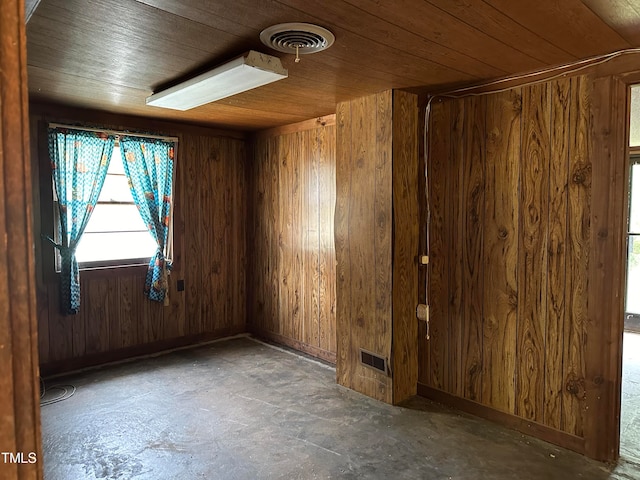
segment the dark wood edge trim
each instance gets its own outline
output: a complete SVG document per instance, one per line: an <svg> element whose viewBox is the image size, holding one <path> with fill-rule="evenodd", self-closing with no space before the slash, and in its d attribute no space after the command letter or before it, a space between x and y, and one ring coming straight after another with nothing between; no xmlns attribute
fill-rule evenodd
<svg viewBox="0 0 640 480"><path fill-rule="evenodd" d="M503 412L467 399L461 398L418 382L418 395L422 396L445 405L497 423L531 436L579 453L584 455L585 443L584 438L572 435L535 422Z"/></svg>
<svg viewBox="0 0 640 480"><path fill-rule="evenodd" d="M163 340L142 345L127 347L112 351L92 354L77 358L73 358L46 363L40 366L40 371L43 378L54 375L71 373L78 370L107 365L114 362L131 361L153 354L164 354L169 353L175 349L183 347L195 348L205 343L244 333L246 329L237 327L224 329L215 332L186 336L173 339Z"/></svg>
<svg viewBox="0 0 640 480"><path fill-rule="evenodd" d="M43 116L47 122L54 122L74 124L83 124L100 128L109 128L117 130L128 130L144 132L153 132L164 135L177 136L184 134L222 137L246 140L251 133L237 130L227 130L216 127L193 123L180 122L148 117L112 113L100 110L85 109L61 104L41 102L32 100L29 105L31 115ZM179 142L183 139L179 138Z"/></svg>
<svg viewBox="0 0 640 480"><path fill-rule="evenodd" d="M286 125L263 130L254 133L253 138L255 140L268 138L312 129L335 125L336 121L336 114L332 114L300 122Z"/></svg>
<svg viewBox="0 0 640 480"><path fill-rule="evenodd" d="M330 352L308 344L277 334L260 329L252 328L250 326L249 330L251 334L258 338L260 338L280 344L310 355L335 365L336 363L336 353Z"/></svg>

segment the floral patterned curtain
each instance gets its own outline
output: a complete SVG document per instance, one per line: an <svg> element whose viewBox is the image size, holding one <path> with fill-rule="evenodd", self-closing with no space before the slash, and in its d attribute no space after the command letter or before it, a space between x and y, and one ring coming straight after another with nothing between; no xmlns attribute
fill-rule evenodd
<svg viewBox="0 0 640 480"><path fill-rule="evenodd" d="M115 136L102 133L60 128L50 128L48 136L49 149L55 192L58 200L59 218L58 228L60 244L48 238L60 252L61 260L61 311L66 314L77 314L80 307L80 294L79 271L75 255L76 248L96 204L104 182L115 142Z"/></svg>
<svg viewBox="0 0 640 480"><path fill-rule="evenodd" d="M145 284L145 294L149 299L169 305L168 292L168 276L171 266L170 262L167 258L167 243L171 220L172 186L174 151L174 143L162 140L129 136L120 137L120 149L123 157L124 169L129 180L129 184L134 201L150 233L154 238L158 246L155 256L151 258Z"/></svg>

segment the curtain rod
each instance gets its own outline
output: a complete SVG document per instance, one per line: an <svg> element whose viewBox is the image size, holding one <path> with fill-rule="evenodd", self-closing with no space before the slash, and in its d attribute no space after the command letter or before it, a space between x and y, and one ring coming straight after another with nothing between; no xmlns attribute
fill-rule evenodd
<svg viewBox="0 0 640 480"><path fill-rule="evenodd" d="M154 135L149 134L133 133L127 132L108 129L90 128L88 127L74 126L57 123L50 123L47 125L51 128L63 128L77 130L96 132L104 133L119 136L134 136L139 137L156 139L178 143L178 137L174 137Z"/></svg>

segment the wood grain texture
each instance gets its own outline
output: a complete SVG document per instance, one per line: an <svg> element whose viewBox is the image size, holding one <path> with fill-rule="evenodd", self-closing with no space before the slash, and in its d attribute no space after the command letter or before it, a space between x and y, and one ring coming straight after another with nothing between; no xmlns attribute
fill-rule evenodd
<svg viewBox="0 0 640 480"><path fill-rule="evenodd" d="M451 137L449 171L448 177L449 183L449 221L444 223L449 241L447 253L450 267L448 283L449 287L448 299L449 303L450 327L449 353L448 358L450 366L449 371L450 390L459 396L463 396L465 382L463 364L463 338L462 333L464 328L463 311L463 258L461 254L465 240L464 225L464 196L460 194L463 189L465 156L464 142L466 109L467 103L463 100L452 101L451 112Z"/></svg>
<svg viewBox="0 0 640 480"><path fill-rule="evenodd" d="M563 399L564 381L563 370L564 334L567 307L566 292L570 292L567 282L567 248L568 208L569 137L572 100L571 95L571 81L566 79L550 83L550 155L549 178L548 245L547 319L545 343L545 364L544 423L556 429L561 429L563 413Z"/></svg>
<svg viewBox="0 0 640 480"><path fill-rule="evenodd" d="M520 88L487 97L486 131L487 139L486 147L483 260L484 264L483 281L484 294L483 301L483 386L482 395L483 403L496 409L513 414L515 410L516 342L518 283L518 246L519 230L517 209L519 202L518 194L520 163L516 161L519 157L522 111L522 93Z"/></svg>
<svg viewBox="0 0 640 480"><path fill-rule="evenodd" d="M591 219L592 187L592 156L589 136L585 132L590 132L590 83L584 78L571 79L568 139L569 151L567 179L568 196L567 249L570 263L567 272L567 291L570 292L566 301L566 318L564 326L563 365L562 379L564 412L562 429L579 436L583 436L583 420L585 404L585 364L586 360L584 348L588 313L589 252L591 239L589 227Z"/></svg>
<svg viewBox="0 0 640 480"><path fill-rule="evenodd" d="M462 340L461 363L463 370L463 394L465 398L480 402L482 398L483 300L484 296L482 267L483 257L484 205L485 121L486 97L472 97L465 100L464 147L462 194L462 216L463 220L462 253Z"/></svg>
<svg viewBox="0 0 640 480"><path fill-rule="evenodd" d="M374 95L338 105L337 122L336 180L337 190L335 225L337 270L340 279L337 285L337 327L339 347L337 359L337 377L338 383L382 401L392 402L391 383L385 372L380 374L363 366L359 360L359 349L363 348L384 358L388 358L389 351L380 351L380 342L387 340L379 332L387 327L385 320L377 314L376 264L379 260L390 266L390 256L379 259L376 255L376 167L379 161L379 149L390 153L391 144L377 146L377 118L379 111L378 96ZM386 313L390 318L390 301L380 295L381 307L388 306ZM383 216L380 220L384 223L391 220ZM387 105L390 120L391 101ZM391 168L390 159L386 166ZM383 325L376 324L382 319Z"/></svg>
<svg viewBox="0 0 640 480"><path fill-rule="evenodd" d="M334 219L336 207L336 161L335 157L336 147L336 130L334 125L334 129L321 129L316 138L319 154L318 158L319 218L319 291L318 299L319 303L319 340L321 349L335 353L337 346L336 319L336 261L334 227ZM333 151L333 156L327 153Z"/></svg>
<svg viewBox="0 0 640 480"><path fill-rule="evenodd" d="M443 390L450 389L449 372L450 336L449 301L448 288L451 255L447 254L451 239L444 223L448 218L448 211L450 204L447 197L450 177L449 165L451 164L450 152L452 143L451 138L451 112L454 102L437 102L432 105L431 121L433 126L430 130L429 167L429 197L431 216L429 243L429 292L430 306L429 331L430 339L426 341L426 336L419 339L420 345L429 349L422 354L428 362L424 382Z"/></svg>
<svg viewBox="0 0 640 480"><path fill-rule="evenodd" d="M595 53L604 53L628 47L628 43L621 37L619 33L604 22L581 0L565 0L561 3L546 0L532 4L505 0L488 0L487 3L518 23L523 27L540 34L543 38L556 45L561 45L564 50L578 56L586 48ZM611 3L608 8L609 12L617 7Z"/></svg>
<svg viewBox="0 0 640 480"><path fill-rule="evenodd" d="M335 226L337 272L337 330L338 336L337 379L340 384L387 403L398 402L415 393L417 378L417 323L415 309L418 298L416 257L419 241L417 114L417 98L412 94L388 91L338 105L336 120L336 203ZM390 372L380 372L365 366L359 361L361 348L390 361Z"/></svg>
<svg viewBox="0 0 640 480"><path fill-rule="evenodd" d="M386 372L379 373L362 365L359 360L361 347L388 360L390 352L391 283L386 280L391 268L390 240L387 244L385 226L390 230L391 189L387 190L388 196L381 192L382 198L378 198L377 191L378 183L385 174L390 178L391 168L390 124L378 124L378 115L390 121L392 107L390 93L359 98L352 103L351 132L352 150L350 176L352 198L348 222L350 243L349 256L351 275L351 298L341 300L351 302L351 316L350 320L351 340L349 361L352 366L352 375L347 386L368 396L390 403L392 399L391 381ZM382 282L387 289L380 288L377 282ZM384 135L386 130L390 136Z"/></svg>
<svg viewBox="0 0 640 480"><path fill-rule="evenodd" d="M516 414L540 423L543 418L545 365L545 335L547 324L546 304L547 300L548 212L550 146L549 131L550 114L549 109L549 88L547 83L526 88L523 93L522 168L519 213L522 229L519 238L518 265L518 313L517 352L518 356Z"/></svg>
<svg viewBox="0 0 640 480"><path fill-rule="evenodd" d="M10 0L3 3L0 19L0 147L0 198L3 206L0 210L0 318L0 452L34 452L38 459L37 463L18 465L6 462L2 466L2 478L28 480L42 478L42 462L38 370L36 288L33 221L32 168L29 155L29 125L27 95L25 19L23 1Z"/></svg>
<svg viewBox="0 0 640 480"><path fill-rule="evenodd" d="M248 276L249 299L247 303L250 330L257 335L283 342L325 359L336 358L335 294L333 224L333 213L335 202L335 125L331 121L324 126L314 122L302 122L297 130L292 127L259 133L254 137L253 162L248 170L249 197L256 200L251 206L248 243L250 254L249 264L256 267L255 273Z"/></svg>
<svg viewBox="0 0 640 480"><path fill-rule="evenodd" d="M631 0L541 0L534 3L499 0L469 0L453 2L446 0L400 0L394 3L363 0L334 0L329 4L292 0L243 0L234 2L190 0L95 0L91 9L83 9L83 0L42 0L28 23L29 85L32 98L143 116L253 130L286 125L334 113L336 104L388 90L424 86L427 92L445 85L458 85L533 70L639 45L640 10ZM324 25L340 40L321 55L305 57L306 62L294 63L293 55L281 55L283 64L289 71L288 79L184 112L145 106L145 98L160 86L187 78L229 60L246 50L262 48L257 34L267 26L290 20ZM26 0L27 7L36 4L39 0ZM107 21L111 29L96 28Z"/></svg>
<svg viewBox="0 0 640 480"><path fill-rule="evenodd" d="M352 137L351 126L352 106L351 102L345 102L337 105L336 112L336 203L334 221L336 269L336 324L337 344L336 367L336 380L338 384L345 385L349 383L353 366L351 359L351 316L352 312L350 299L352 283L351 278L349 221L352 198L350 173L352 149Z"/></svg>
<svg viewBox="0 0 640 480"><path fill-rule="evenodd" d="M620 392L620 346L624 257L625 168L624 139L625 84L606 73L600 79L578 76L514 89L481 97L447 100L435 105L430 126L430 159L433 251L430 260L430 291L434 329L445 325L438 317L446 313L449 330L447 364L435 367L434 360L441 361L441 341L436 335L419 353L420 377L425 392L468 400L474 395L474 405L541 426L541 435L554 431L565 433L548 438L598 459L616 459ZM473 370L481 358L482 378ZM446 259L437 253L446 244ZM441 380L442 372L448 371L448 383Z"/></svg>
<svg viewBox="0 0 640 480"><path fill-rule="evenodd" d="M392 347L393 403L397 404L417 394L418 366L417 356L418 338L418 328L415 310L418 300L418 270L416 259L418 252L419 242L418 163L418 96L405 92L393 91L393 149L392 153L393 169L393 246L392 279L393 283L392 306Z"/></svg>
<svg viewBox="0 0 640 480"><path fill-rule="evenodd" d="M360 203L362 218L352 218L349 224L354 226L352 233L367 235L366 230L360 230L357 226L357 222L373 213L373 222L365 226L373 225L373 247L362 244L361 256L363 279L368 275L367 267L372 267L374 275L362 284L366 286L368 281L374 281L371 285L376 296L371 299L363 299L362 310L366 313L368 304L375 309L369 311L369 317L362 315L363 322L357 321L356 325L362 329L357 333L365 349L378 353L393 363L392 351L393 317L393 241L392 236L394 231L393 190L393 173L394 93L389 90L375 95L375 104L366 105L371 97L365 97L363 117L373 108L375 112L374 134L375 147L368 143L369 138L360 136L359 153L356 162L365 166L358 172L371 177L374 181L373 187L375 192L370 211L366 199ZM386 397L388 402L393 401L394 393L391 382L372 369L361 369L362 379L373 372L375 381L379 383L378 394ZM361 188L363 193L367 191L367 181L362 176L360 180L354 176L353 180L357 191ZM359 269L354 264L354 271ZM378 333L371 335L372 330Z"/></svg>
<svg viewBox="0 0 640 480"><path fill-rule="evenodd" d="M640 6L633 0L583 0L583 3L587 6L606 23L615 30L629 43L635 45L640 41L640 34L638 28L640 25Z"/></svg>
<svg viewBox="0 0 640 480"><path fill-rule="evenodd" d="M592 86L591 103L593 146L591 169L591 198L589 232L589 267L587 285L587 303L588 307L585 348L585 418L584 422L585 450L588 456L601 460L613 460L618 457L621 374L621 356L624 304L623 286L626 252L625 243L626 231L626 196L628 192L628 169L626 125L627 88L617 77L606 76L594 79Z"/></svg>
<svg viewBox="0 0 640 480"><path fill-rule="evenodd" d="M143 290L146 266L81 272L81 312L75 316L59 315L57 276L47 269L54 250L42 242L37 243L43 261L40 266L46 285L38 301L49 306L40 313L39 323L45 336L41 340L41 367L46 370L51 365L66 366L85 365L88 359L117 358L117 351L123 355L147 345L167 346L181 338L200 338L207 335L219 336L223 332L245 331L246 325L246 236L245 225L246 211L245 166L247 151L245 141L213 131L208 136L205 129L171 123L158 133L179 136L179 142L174 187L174 266L170 276L169 306L151 302L144 297ZM53 117L36 109L33 117L42 121L83 122L118 129L127 129L127 119L96 112L70 111L71 117ZM44 180L48 183L40 188L40 209L46 211L51 208L51 180ZM46 151L34 152L42 174L50 169ZM50 224L43 215L40 231L49 233ZM176 284L183 278L185 283L185 292L177 292ZM31 135L46 135L46 130L36 129Z"/></svg>

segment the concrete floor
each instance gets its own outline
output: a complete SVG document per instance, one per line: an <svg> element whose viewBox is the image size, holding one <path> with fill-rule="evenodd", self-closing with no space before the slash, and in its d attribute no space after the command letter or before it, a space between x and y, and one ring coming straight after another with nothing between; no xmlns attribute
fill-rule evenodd
<svg viewBox="0 0 640 480"><path fill-rule="evenodd" d="M42 407L42 426L46 480L137 479L373 479L627 479L640 478L640 470L634 462L624 461L614 469L538 440L418 398L401 407L391 407L336 385L334 369L244 337L82 373L51 382L76 385L77 391L70 399Z"/></svg>

